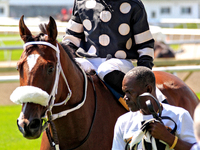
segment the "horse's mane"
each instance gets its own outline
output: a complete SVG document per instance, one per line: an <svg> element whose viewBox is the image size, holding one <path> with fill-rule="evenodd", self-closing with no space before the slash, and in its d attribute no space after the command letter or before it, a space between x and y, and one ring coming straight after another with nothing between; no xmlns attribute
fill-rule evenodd
<svg viewBox="0 0 200 150"><path fill-rule="evenodd" d="M45 36L44 38L45 34L43 33L41 33L36 36L28 35L24 35L23 38L26 39L25 43L33 41L45 41Z"/></svg>
<svg viewBox="0 0 200 150"><path fill-rule="evenodd" d="M65 43L61 42L58 43L63 47L63 48L68 55L72 62L76 65L77 65L78 68L80 68L80 64L75 60L76 55L75 57L74 51L70 46ZM47 26L47 24L40 24L39 27L42 33L40 33L37 37L38 39L42 39L42 37L40 36L47 34L46 28Z"/></svg>
<svg viewBox="0 0 200 150"><path fill-rule="evenodd" d="M74 58L75 58L75 54L74 56L72 48L69 48L71 47L62 42L59 42L59 43L63 48L70 58L74 63L77 63ZM32 36L27 36L27 38L26 42L37 41L45 41L45 33L39 33L38 35L34 37ZM31 51L29 47L26 49L26 53L29 53ZM31 45L34 46L38 46L36 45Z"/></svg>
<svg viewBox="0 0 200 150"><path fill-rule="evenodd" d="M66 43L60 42L60 44L68 55L71 60L76 64L77 64L76 59L75 61L75 56L72 48L69 47L71 46L64 44Z"/></svg>
<svg viewBox="0 0 200 150"><path fill-rule="evenodd" d="M72 47L71 49L68 45L67 45L64 43L60 42L59 44L63 47L65 51L73 62L76 63L75 58L74 60L75 56L73 53ZM43 33L43 35L47 34L47 29L46 31L47 24L40 24L39 27L42 33L40 33L38 38L41 39L40 37Z"/></svg>

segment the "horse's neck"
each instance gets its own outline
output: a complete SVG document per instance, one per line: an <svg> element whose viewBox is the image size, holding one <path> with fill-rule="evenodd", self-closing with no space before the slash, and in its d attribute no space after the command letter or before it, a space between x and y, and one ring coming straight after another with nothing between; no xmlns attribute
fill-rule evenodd
<svg viewBox="0 0 200 150"><path fill-rule="evenodd" d="M55 125L57 133L59 140L60 146L67 145L68 148L72 148L77 146L85 137L88 133L89 132L89 128L91 125L93 114L93 108L87 106L87 108L84 106L80 108L80 109L68 114L67 116L59 119L60 120L55 120Z"/></svg>
<svg viewBox="0 0 200 150"><path fill-rule="evenodd" d="M55 123L56 129L58 133L59 140L63 139L68 140L69 138L69 141L61 142L62 143L69 143L67 144L77 146L77 142L82 140L88 132L88 127L89 127L91 123L91 119L93 115L93 111L91 113L91 109L93 110L94 104L94 97L92 89L91 83L88 83L88 87L90 90L86 93L91 95L89 96L91 97L88 96L85 103L82 107L77 110L70 113L66 116L61 118L54 121ZM68 55L64 50L60 48L61 63L62 67L70 88L72 92L72 95L70 99L67 103L68 104L56 107L53 107L53 113L58 113L65 110L73 108L78 104L79 104L83 101L84 93L85 82L83 74L79 67L70 59ZM58 91L58 96L60 93L61 102L66 97L68 93L66 85L63 80L62 86ZM71 138L74 138L75 140L71 140ZM75 141L75 143L71 143L73 142Z"/></svg>
<svg viewBox="0 0 200 150"><path fill-rule="evenodd" d="M76 63L75 65L75 61L70 58L70 57L60 45L60 59L62 68L65 76L68 83L66 85L64 78L61 82L60 80L58 92L57 98L58 97L60 102L61 102L66 99L67 96L69 92L68 89L67 85L68 84L70 89L72 93L72 95L66 105L64 105L54 108L54 112L58 112L73 108L82 102L83 100L85 88L85 81L84 76L82 71ZM71 114L75 115L77 114L73 112L69 114L71 115ZM74 116L75 119L77 116ZM63 78L62 76L59 77ZM84 112L85 111L81 112L84 113ZM73 117L71 118L72 119L74 118Z"/></svg>
<svg viewBox="0 0 200 150"><path fill-rule="evenodd" d="M69 86L72 92L72 96L71 99L82 99L82 95L80 95L78 94L80 93L82 94L84 89L84 77L82 72L78 66L68 55L62 47L60 45L60 48L61 64L66 78L69 84ZM63 82L64 83L63 85L66 89L66 84Z"/></svg>

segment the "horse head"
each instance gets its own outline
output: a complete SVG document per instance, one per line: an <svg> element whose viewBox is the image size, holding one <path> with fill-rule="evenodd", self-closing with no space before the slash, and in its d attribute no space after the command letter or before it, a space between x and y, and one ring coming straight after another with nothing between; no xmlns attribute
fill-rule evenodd
<svg viewBox="0 0 200 150"><path fill-rule="evenodd" d="M21 38L24 42L24 50L18 63L17 67L19 72L20 78L20 87L16 88L11 95L10 98L12 101L18 104L22 104L22 110L18 119L17 122L19 130L21 131L24 137L31 139L38 138L47 126L49 124L45 121L50 118L48 118L48 114L52 114L52 107L55 105L59 106L62 105L68 101L72 94L70 89L66 78L62 69L60 60L62 56L60 54L61 45L56 41L57 33L57 29L55 21L51 16L49 22L46 26L46 34L42 33L34 37L25 24L22 16L19 22L19 30ZM65 92L59 92L61 88L65 88ZM63 79L66 84L59 84ZM64 99L64 100L59 102L58 101Z"/></svg>

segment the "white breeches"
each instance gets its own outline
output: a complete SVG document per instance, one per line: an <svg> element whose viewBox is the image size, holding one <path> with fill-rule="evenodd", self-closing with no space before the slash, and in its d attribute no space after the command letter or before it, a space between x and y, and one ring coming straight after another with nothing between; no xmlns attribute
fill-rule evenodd
<svg viewBox="0 0 200 150"><path fill-rule="evenodd" d="M86 58L88 59L82 58L75 58L77 62L81 64L81 66L86 72L91 70L91 69L95 70L98 74L98 75L103 81L104 76L109 73L115 70L117 70L121 71L126 74L126 73L134 67L131 61L123 59L112 58L108 60L107 60L104 58ZM156 87L156 94L158 99L160 100L164 100L165 98L165 97L160 90Z"/></svg>
<svg viewBox="0 0 200 150"><path fill-rule="evenodd" d="M98 74L98 75L103 81L103 77L107 74L115 70L118 70L124 73L126 73L134 67L131 61L123 59L113 58L107 60L104 58L86 58L88 59L82 58L76 58L76 61L81 64L81 67L86 71L90 71L91 69L95 70Z"/></svg>
<svg viewBox="0 0 200 150"><path fill-rule="evenodd" d="M134 67L131 61L129 60L122 59L112 58L108 60L107 60L104 58L86 58L88 59L82 58L76 58L76 61L81 64L81 67L86 71L90 71L92 69L96 71L97 72L99 77L103 80L104 76L109 73L115 70L118 70L126 74L126 73Z"/></svg>

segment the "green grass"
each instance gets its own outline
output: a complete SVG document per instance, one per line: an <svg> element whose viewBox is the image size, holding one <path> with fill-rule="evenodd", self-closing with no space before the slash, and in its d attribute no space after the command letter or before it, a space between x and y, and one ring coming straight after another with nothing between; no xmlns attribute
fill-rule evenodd
<svg viewBox="0 0 200 150"><path fill-rule="evenodd" d="M25 139L18 129L16 121L19 116L21 108L21 105L15 105L11 106L0 106L0 121L0 150L36 150L40 149L41 137L40 138L35 140L31 140Z"/></svg>
<svg viewBox="0 0 200 150"><path fill-rule="evenodd" d="M0 34L0 46L22 46L23 44L23 43L19 35L15 34ZM19 50L11 50L13 51L7 50L0 50L0 61L13 60L19 60L19 59L21 55L23 50L17 49Z"/></svg>
<svg viewBox="0 0 200 150"><path fill-rule="evenodd" d="M196 93L196 94L200 100L200 93Z"/></svg>
<svg viewBox="0 0 200 150"><path fill-rule="evenodd" d="M173 44L169 46L175 51L178 51L180 49L180 45L176 44Z"/></svg>
<svg viewBox="0 0 200 150"><path fill-rule="evenodd" d="M185 24L181 24L174 27L175 28L183 28L194 29L198 29L200 24L194 23L187 23Z"/></svg>
<svg viewBox="0 0 200 150"><path fill-rule="evenodd" d="M0 61L2 61L13 60L11 61L19 60L23 50L14 50L10 51L6 50L4 51L0 51Z"/></svg>
<svg viewBox="0 0 200 150"><path fill-rule="evenodd" d="M5 38L10 37L14 38L13 37L17 38L21 39L20 38L19 34L0 34L0 38Z"/></svg>
<svg viewBox="0 0 200 150"><path fill-rule="evenodd" d="M17 34L0 34L0 46L22 46L24 44L19 35ZM19 60L21 55L23 51L22 49L18 49L16 50L11 50L13 51L7 50L0 50L0 61L15 60ZM63 39L58 39L58 41L60 41Z"/></svg>

